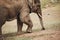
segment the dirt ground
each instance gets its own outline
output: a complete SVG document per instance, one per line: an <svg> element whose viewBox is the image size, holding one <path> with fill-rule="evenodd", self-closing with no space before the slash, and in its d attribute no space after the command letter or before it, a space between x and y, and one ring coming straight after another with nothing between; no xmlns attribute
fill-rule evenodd
<svg viewBox="0 0 60 40"><path fill-rule="evenodd" d="M60 31L48 30L44 30L46 31L41 31L32 33L30 34L25 34L18 37L25 37L23 36L27 37L32 37L32 39L30 40L60 40ZM28 35L29 36L27 36L27 35Z"/></svg>
<svg viewBox="0 0 60 40"><path fill-rule="evenodd" d="M56 6L54 7L50 7L49 9L49 7L45 9L42 9L43 16L44 28L45 26L46 30L41 31L41 26L39 22L38 16L35 14L34 13L30 14L32 22L33 22L33 32L31 33L26 33L21 35L17 35L12 37L13 36L4 38L4 40L60 40L60 8L59 10L60 6ZM3 34L10 33L14 32L12 33L17 32L17 27L16 20L14 20L10 22L6 22L6 23L2 28L2 32ZM27 27L28 26L24 24L23 26L23 30L25 33L25 31Z"/></svg>

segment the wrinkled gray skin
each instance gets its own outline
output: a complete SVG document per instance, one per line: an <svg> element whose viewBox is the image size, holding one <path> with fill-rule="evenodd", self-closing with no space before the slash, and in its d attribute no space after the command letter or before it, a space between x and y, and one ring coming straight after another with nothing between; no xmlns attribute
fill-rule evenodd
<svg viewBox="0 0 60 40"><path fill-rule="evenodd" d="M18 32L19 33L23 32L22 31L22 27L24 22L27 26L28 24L27 32L31 32L32 28L32 26L33 26L29 16L29 10L30 12L27 2L27 0L0 0L0 36L2 33L2 29L3 23L4 25L6 21L10 21L14 19L17 19Z"/></svg>

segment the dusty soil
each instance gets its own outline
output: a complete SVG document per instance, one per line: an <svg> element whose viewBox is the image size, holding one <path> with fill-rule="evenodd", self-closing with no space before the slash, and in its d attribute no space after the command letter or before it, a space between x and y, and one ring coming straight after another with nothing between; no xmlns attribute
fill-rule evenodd
<svg viewBox="0 0 60 40"><path fill-rule="evenodd" d="M45 31L40 33L42 34L38 36L33 38L33 40L60 40L60 31L54 31L50 30L52 31Z"/></svg>
<svg viewBox="0 0 60 40"><path fill-rule="evenodd" d="M60 40L60 31L56 31L48 30L50 31L46 30L44 31L36 32L29 34L24 34L24 36L22 35L19 37L25 37L23 36L27 37L32 37L32 40ZM28 35L29 36L27 36L27 35Z"/></svg>
<svg viewBox="0 0 60 40"><path fill-rule="evenodd" d="M32 33L25 33L20 35L10 36L4 37L3 40L18 40L16 39L21 40L60 40L60 31L56 30L46 30L42 31L36 31ZM11 34L10 33L10 35L11 35Z"/></svg>

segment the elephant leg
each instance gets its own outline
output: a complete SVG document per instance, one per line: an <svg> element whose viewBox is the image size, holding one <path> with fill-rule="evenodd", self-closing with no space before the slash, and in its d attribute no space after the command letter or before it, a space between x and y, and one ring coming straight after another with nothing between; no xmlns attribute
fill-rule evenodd
<svg viewBox="0 0 60 40"><path fill-rule="evenodd" d="M24 23L28 25L28 27L26 31L27 33L31 33L32 31L33 24L32 21L31 21L29 16L27 17L26 18L27 21Z"/></svg>
<svg viewBox="0 0 60 40"><path fill-rule="evenodd" d="M2 27L3 25L6 21L3 19L2 21L0 18L0 35L2 35Z"/></svg>
<svg viewBox="0 0 60 40"><path fill-rule="evenodd" d="M2 35L2 27L5 23L6 21L5 17L1 17L0 15L0 35Z"/></svg>
<svg viewBox="0 0 60 40"><path fill-rule="evenodd" d="M4 22L0 23L0 40L3 40L2 32L2 28L3 24L2 23Z"/></svg>
<svg viewBox="0 0 60 40"><path fill-rule="evenodd" d="M24 5L23 5L20 11L20 20L27 25L28 25L28 27L26 31L29 33L33 31L32 30L33 25L30 18L29 13L30 15L29 11L30 12L29 8L27 4L26 4Z"/></svg>
<svg viewBox="0 0 60 40"><path fill-rule="evenodd" d="M5 22L5 20L2 20L2 22L0 18L0 34L1 36L2 34L2 27Z"/></svg>
<svg viewBox="0 0 60 40"><path fill-rule="evenodd" d="M46 30L45 29L43 24L42 15L43 14L37 13L38 17L39 17L40 23L42 27L42 30Z"/></svg>
<svg viewBox="0 0 60 40"><path fill-rule="evenodd" d="M17 24L18 28L17 31L18 29L18 34L22 33L23 22L18 18L20 17L17 17Z"/></svg>
<svg viewBox="0 0 60 40"><path fill-rule="evenodd" d="M3 18L1 19L0 20L0 40L3 40L2 33L2 27L6 20Z"/></svg>
<svg viewBox="0 0 60 40"><path fill-rule="evenodd" d="M31 16L27 15L23 18L21 18L21 21L27 25L28 25L28 27L26 31L27 33L31 33L32 31L32 29L33 25L31 19L30 21L30 17Z"/></svg>

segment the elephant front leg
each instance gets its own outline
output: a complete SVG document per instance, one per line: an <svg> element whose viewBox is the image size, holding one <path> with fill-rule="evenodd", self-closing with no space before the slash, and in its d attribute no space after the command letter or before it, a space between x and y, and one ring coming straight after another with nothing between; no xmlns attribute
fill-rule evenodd
<svg viewBox="0 0 60 40"><path fill-rule="evenodd" d="M23 21L22 23L18 17L17 22L17 26L18 26L17 30L18 32L16 33L21 34L22 33Z"/></svg>
<svg viewBox="0 0 60 40"><path fill-rule="evenodd" d="M28 25L28 27L26 31L27 33L31 33L32 31L32 29L33 25L31 19L30 21L30 17L31 16L27 15L23 18L21 15L21 21L27 25Z"/></svg>
<svg viewBox="0 0 60 40"><path fill-rule="evenodd" d="M27 18L28 19L26 23L28 26L27 30L26 31L27 33L31 33L32 31L33 24L32 21L31 21L29 16L25 18Z"/></svg>
<svg viewBox="0 0 60 40"><path fill-rule="evenodd" d="M0 35L2 35L2 27L5 23L7 21L3 18L1 19L0 20Z"/></svg>
<svg viewBox="0 0 60 40"><path fill-rule="evenodd" d="M2 28L3 22L0 22L0 40L3 40L2 32Z"/></svg>
<svg viewBox="0 0 60 40"><path fill-rule="evenodd" d="M20 11L20 17L21 21L27 25L28 25L28 27L26 31L26 32L31 33L32 31L33 24L32 23L29 15L30 13L29 14L30 11L28 5L26 4L25 6L24 4Z"/></svg>

